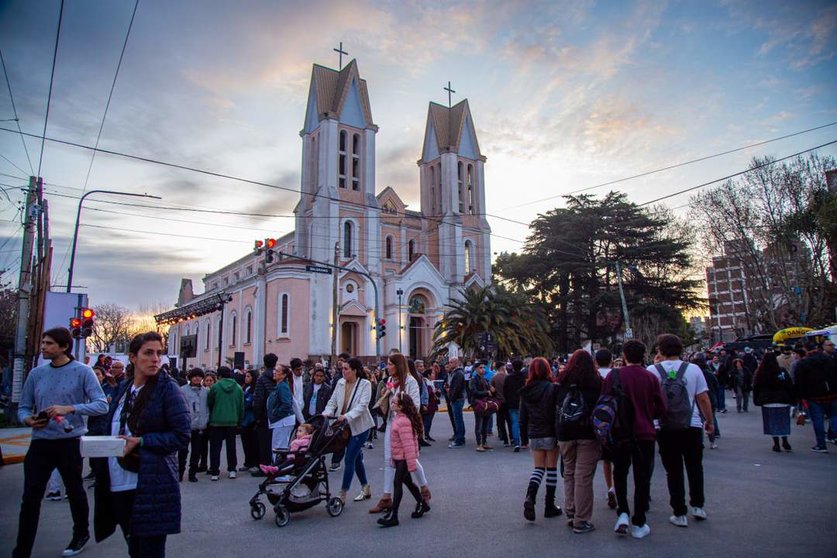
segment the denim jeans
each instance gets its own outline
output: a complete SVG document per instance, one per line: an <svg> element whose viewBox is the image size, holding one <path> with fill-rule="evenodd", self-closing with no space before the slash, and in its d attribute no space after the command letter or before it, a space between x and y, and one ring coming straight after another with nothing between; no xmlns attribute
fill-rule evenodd
<svg viewBox="0 0 837 558"><path fill-rule="evenodd" d="M825 402L815 402L809 400L809 416L815 432L817 446L825 447L826 443L825 416L826 413L830 415L829 423L832 433L837 432L837 400Z"/></svg>
<svg viewBox="0 0 837 558"><path fill-rule="evenodd" d="M369 429L359 434L351 437L346 447L345 456L345 465L341 488L347 491L351 485L352 478L356 472L361 485L364 486L368 484L364 465L362 449L369 436Z"/></svg>
<svg viewBox="0 0 837 558"><path fill-rule="evenodd" d="M452 406L455 423L454 442L456 444L465 444L465 428L463 412L465 400L461 399L452 403Z"/></svg>
<svg viewBox="0 0 837 558"><path fill-rule="evenodd" d="M511 431L512 445L516 446L520 446L520 439L519 416L519 409L508 409L508 413L510 418L511 426Z"/></svg>
<svg viewBox="0 0 837 558"><path fill-rule="evenodd" d="M725 387L719 383L717 391L717 410L726 410L725 399Z"/></svg>

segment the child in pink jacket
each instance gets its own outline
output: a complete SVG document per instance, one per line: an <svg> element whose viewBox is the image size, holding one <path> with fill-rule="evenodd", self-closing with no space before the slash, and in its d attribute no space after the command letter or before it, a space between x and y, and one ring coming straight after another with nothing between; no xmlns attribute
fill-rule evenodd
<svg viewBox="0 0 837 558"><path fill-rule="evenodd" d="M290 470L292 464L305 461L302 459L297 459L310 445L314 429L312 425L307 423L303 423L297 428L296 437L290 444L289 451L285 460L276 466L260 465L263 474L276 476L281 471Z"/></svg>
<svg viewBox="0 0 837 558"><path fill-rule="evenodd" d="M395 469L395 475L392 507L386 515L377 521L384 527L398 526L398 510L403 494L403 486L406 486L417 502L415 510L411 515L412 518L421 518L430 508L426 501L422 499L420 491L412 479L410 473L416 470L419 453L418 439L422 436L422 419L411 398L406 393L400 393L392 400L392 409L396 414L391 427L390 437L392 461L392 465Z"/></svg>

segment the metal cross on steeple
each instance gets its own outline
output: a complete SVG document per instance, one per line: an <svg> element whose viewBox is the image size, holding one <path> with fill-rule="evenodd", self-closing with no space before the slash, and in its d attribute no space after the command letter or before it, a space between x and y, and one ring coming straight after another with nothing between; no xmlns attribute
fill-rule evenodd
<svg viewBox="0 0 837 558"><path fill-rule="evenodd" d="M343 46L342 41L341 41L338 48L334 48L333 51L337 52L339 56L339 70L342 70L342 56L344 55L348 56L348 52L343 51Z"/></svg>
<svg viewBox="0 0 837 558"><path fill-rule="evenodd" d="M456 92L455 90L451 89L451 82L449 81L448 80L447 87L442 89L448 92L449 109L452 105L451 104L451 94Z"/></svg>

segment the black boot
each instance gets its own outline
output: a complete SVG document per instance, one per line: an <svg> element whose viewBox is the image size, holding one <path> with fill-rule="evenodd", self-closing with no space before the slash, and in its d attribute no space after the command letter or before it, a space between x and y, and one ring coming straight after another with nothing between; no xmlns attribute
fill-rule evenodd
<svg viewBox="0 0 837 558"><path fill-rule="evenodd" d="M530 481L524 505L524 518L529 521L535 521L536 517L535 512L535 502L539 486L539 485Z"/></svg>
<svg viewBox="0 0 837 558"><path fill-rule="evenodd" d="M390 509L385 515L377 520L377 523L383 527L390 527L399 525L398 515L396 510Z"/></svg>
<svg viewBox="0 0 837 558"><path fill-rule="evenodd" d="M421 518L425 513L430 511L430 506L425 502L427 501L422 500L416 504L415 511L411 514L411 518Z"/></svg>
<svg viewBox="0 0 837 558"><path fill-rule="evenodd" d="M561 515L562 511L560 507L555 505L555 497L556 487L547 485L546 490L545 506L544 517L548 518L557 517Z"/></svg>

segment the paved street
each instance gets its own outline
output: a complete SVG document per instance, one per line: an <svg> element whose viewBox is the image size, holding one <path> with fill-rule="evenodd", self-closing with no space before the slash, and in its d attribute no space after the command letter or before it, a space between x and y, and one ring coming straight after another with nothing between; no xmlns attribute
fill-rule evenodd
<svg viewBox="0 0 837 558"><path fill-rule="evenodd" d="M251 520L247 503L258 482L248 476L212 483L204 475L198 484L183 483L183 533L169 538L169 556L276 556L290 550L304 556L447 556L455 552L462 556L551 556L557 554L625 557L629 552L644 556L834 556L837 538L833 527L837 504L833 493L837 476L837 446L826 456L807 451L814 441L811 426L793 427L793 454L771 453L769 438L762 436L760 410L746 414L721 415L721 449L705 452L708 521L683 529L670 526L664 472L658 460L652 487L651 536L643 541L617 539L611 531L615 516L606 506L603 476L596 474L595 532L585 535L572 535L563 518L544 520L538 505L538 520L531 524L522 518L522 501L532 462L526 452L515 454L500 447L485 455L473 452L472 415L467 415L470 448L450 451L442 441L451 435L447 415L437 415L432 434L439 441L421 455L433 489L432 511L420 520L410 520L411 500L405 497L400 528L380 529L367 510L372 504L348 502L342 517L330 518L323 505L292 516L289 526L280 529L274 525L272 510L263 521ZM13 546L23 477L21 464L0 468L0 547L4 554ZM68 503L44 502L34 556L58 556L71 536ZM125 556L127 547L118 535L99 545L89 544L83 556ZM375 497L380 495L382 447L365 452ZM342 471L332 476L338 484ZM355 483L350 495L358 493Z"/></svg>

